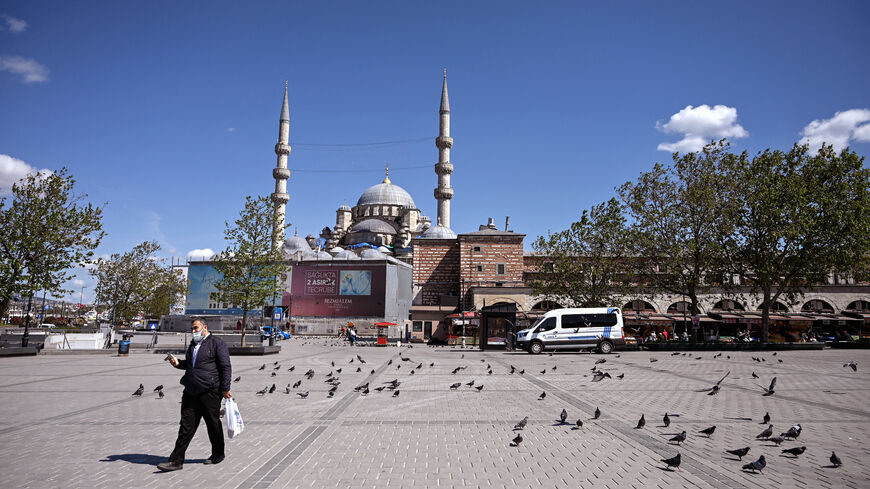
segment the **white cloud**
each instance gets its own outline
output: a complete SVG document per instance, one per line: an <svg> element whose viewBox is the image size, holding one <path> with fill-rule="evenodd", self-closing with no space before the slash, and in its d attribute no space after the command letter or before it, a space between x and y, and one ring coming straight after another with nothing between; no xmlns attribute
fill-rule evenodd
<svg viewBox="0 0 870 489"><path fill-rule="evenodd" d="M870 109L851 109L837 113L830 119L818 119L814 120L804 127L801 133L802 138L801 143L808 144L813 151L818 150L823 142L832 145L835 150L839 151L849 146L851 141L870 142Z"/></svg>
<svg viewBox="0 0 870 489"><path fill-rule="evenodd" d="M8 71L14 74L21 75L24 83L35 83L48 81L49 70L45 66L30 58L26 58L18 56L11 56L5 55L0 57L0 71Z"/></svg>
<svg viewBox="0 0 870 489"><path fill-rule="evenodd" d="M225 130L228 132L236 132L236 128L232 127L230 127Z"/></svg>
<svg viewBox="0 0 870 489"><path fill-rule="evenodd" d="M673 143L660 143L656 149L671 152L693 152L702 149L704 145L713 140L725 138L739 138L746 137L750 134L737 122L737 108L721 105L711 106L705 104L697 107L689 105L670 117L667 123L656 122L656 128L665 133L675 133L684 135L681 140Z"/></svg>
<svg viewBox="0 0 870 489"><path fill-rule="evenodd" d="M76 288L80 288L85 285L85 284L84 280L79 279L75 279L72 281L72 285Z"/></svg>
<svg viewBox="0 0 870 489"><path fill-rule="evenodd" d="M27 29L28 25L26 21L9 16L10 15L3 14L2 17L6 24L6 28L10 31L15 33L22 32ZM0 25L0 30L4 29L2 25Z"/></svg>
<svg viewBox="0 0 870 489"><path fill-rule="evenodd" d="M12 185L19 181L29 174L34 174L38 172L43 173L51 173L50 170L39 170L21 160L5 154L0 154L0 195L8 195L11 191Z"/></svg>
<svg viewBox="0 0 870 489"><path fill-rule="evenodd" d="M188 260L205 260L209 259L215 255L215 252L209 248L199 249L190 250L187 254Z"/></svg>

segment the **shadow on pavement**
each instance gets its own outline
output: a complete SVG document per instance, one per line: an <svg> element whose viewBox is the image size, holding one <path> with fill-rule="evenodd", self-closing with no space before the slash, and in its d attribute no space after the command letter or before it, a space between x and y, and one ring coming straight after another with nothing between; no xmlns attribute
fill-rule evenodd
<svg viewBox="0 0 870 489"><path fill-rule="evenodd" d="M117 455L110 455L99 461L106 462L124 461L126 462L138 464L153 465L167 461L167 457L147 454L121 454Z"/></svg>

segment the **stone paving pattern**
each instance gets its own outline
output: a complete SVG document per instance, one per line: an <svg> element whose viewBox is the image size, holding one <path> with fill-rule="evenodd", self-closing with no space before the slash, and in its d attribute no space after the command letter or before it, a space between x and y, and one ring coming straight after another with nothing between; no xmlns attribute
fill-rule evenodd
<svg viewBox="0 0 870 489"><path fill-rule="evenodd" d="M210 487L233 488L348 487L442 487L747 488L770 487L797 488L870 487L870 443L870 352L837 350L769 353L735 352L716 358L709 352L672 356L668 353L628 352L610 355L567 353L533 356L524 353L490 352L425 347L352 348L333 340L296 338L283 342L279 356L233 358L234 376L243 376L232 388L246 423L245 433L227 443L227 459L216 467L201 464L211 451L203 425L193 439L183 471L159 474L154 465L165 460L174 445L179 415L180 373L156 354L133 354L128 357L101 354L0 358L0 399L5 412L0 425L0 468L2 487ZM765 428L759 420L769 410L777 435L798 422L804 427L800 438L778 447L754 437ZM723 450L751 446L744 464L764 453L769 463L762 475L741 471L742 464ZM373 388L395 378L401 382L397 399L387 390L360 396L352 388L368 380ZM337 396L327 399L326 373L342 368ZM510 446L513 427L524 416L530 416L520 447ZM590 370L598 359L608 360L599 366L615 378L593 383ZM667 471L659 459L682 453L682 471ZM310 367L316 374L287 396L282 388L300 379ZM581 417L585 427L576 431L556 420L564 407L570 423ZM719 395L709 396L697 390L708 388L730 370ZM800 458L782 457L780 449L804 445L809 448ZM450 383L472 381L485 386L481 393L464 385L457 391L448 391ZM690 434L684 446L668 445L667 439L685 429ZM778 378L776 394L763 398L760 386ZM829 467L831 449L845 462L839 469ZM696 432L715 423L717 430L709 440ZM254 392L276 383L277 393L259 397ZM143 398L130 397L140 382L147 388ZM151 389L163 383L166 398L160 401ZM646 428L633 429L642 412L647 418ZM664 429L660 418L670 412L673 424ZM841 366L851 360L858 362L858 372ZM282 365L276 377L270 376L275 360ZM600 420L590 419L596 406L603 412ZM509 375L509 364L526 373ZM296 391L310 391L308 399L299 399ZM765 357L762 364L751 360L752 355ZM359 353L367 362L349 361ZM456 374L450 373L456 366L467 366ZM413 361L399 361L400 352Z"/></svg>

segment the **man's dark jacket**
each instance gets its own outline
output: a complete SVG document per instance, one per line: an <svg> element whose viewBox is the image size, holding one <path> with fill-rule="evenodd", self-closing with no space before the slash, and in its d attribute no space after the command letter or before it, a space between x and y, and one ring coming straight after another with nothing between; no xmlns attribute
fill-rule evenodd
<svg viewBox="0 0 870 489"><path fill-rule="evenodd" d="M196 343L192 341L187 350L185 359L179 360L177 368L185 370L185 374L179 382L185 386L185 392L195 395L214 390L230 391L232 372L228 347L223 341L210 333L201 342L194 366L193 354Z"/></svg>

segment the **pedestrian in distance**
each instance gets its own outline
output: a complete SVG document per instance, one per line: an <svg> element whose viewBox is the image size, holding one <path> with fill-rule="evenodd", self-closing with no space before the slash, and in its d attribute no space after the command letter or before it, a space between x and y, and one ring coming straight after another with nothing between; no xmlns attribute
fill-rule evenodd
<svg viewBox="0 0 870 489"><path fill-rule="evenodd" d="M220 414L221 398L231 399L232 371L228 347L223 341L208 332L208 325L204 319L198 318L191 322L192 341L188 347L185 358L180 360L170 353L167 357L172 366L185 371L180 382L185 388L182 396L180 425L175 447L168 461L157 465L158 469L165 472L183 469L185 453L198 427L200 418L204 419L211 445L211 455L204 464L218 464L225 459L225 447Z"/></svg>

